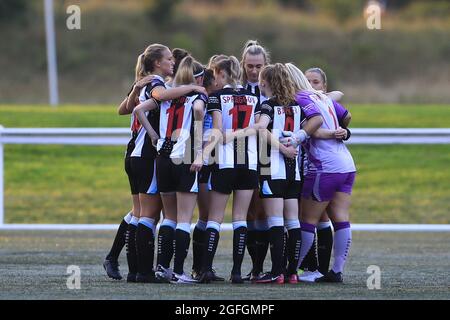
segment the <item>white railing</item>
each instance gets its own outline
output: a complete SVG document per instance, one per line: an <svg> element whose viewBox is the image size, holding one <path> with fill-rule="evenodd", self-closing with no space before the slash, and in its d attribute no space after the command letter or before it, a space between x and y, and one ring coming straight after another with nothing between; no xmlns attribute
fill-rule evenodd
<svg viewBox="0 0 450 320"><path fill-rule="evenodd" d="M129 141L130 131L128 128L4 128L0 126L0 144L60 144L71 145L75 144L80 145L124 145ZM352 135L351 138L347 143L352 144L450 144L450 128L442 128L438 129L432 128L351 128Z"/></svg>
<svg viewBox="0 0 450 320"><path fill-rule="evenodd" d="M72 145L126 145L129 139L130 131L126 128L5 128L0 125L0 230L5 229L13 230L40 229L50 230L83 229L107 230L112 229L114 225L77 225L9 224L4 224L4 144L49 144ZM450 128L437 129L431 128L352 128L352 138L346 143L353 144L450 144ZM396 224L392 225L380 224L355 224L352 229L364 231L450 231L450 225L408 225ZM223 224L223 230L231 229L231 224Z"/></svg>
<svg viewBox="0 0 450 320"><path fill-rule="evenodd" d="M347 143L352 144L450 144L450 128L351 128L352 136Z"/></svg>

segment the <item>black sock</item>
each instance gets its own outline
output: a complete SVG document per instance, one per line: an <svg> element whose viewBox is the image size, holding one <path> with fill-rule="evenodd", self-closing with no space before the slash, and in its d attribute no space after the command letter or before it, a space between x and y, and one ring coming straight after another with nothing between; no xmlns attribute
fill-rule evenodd
<svg viewBox="0 0 450 320"><path fill-rule="evenodd" d="M331 227L326 227L328 228L322 229L317 231L318 243L318 258L319 264L318 271L325 275L327 273L328 273L331 255L333 244L333 232Z"/></svg>
<svg viewBox="0 0 450 320"><path fill-rule="evenodd" d="M195 227L193 233L193 245L192 249L193 253L193 264L192 269L197 272L201 271L203 254L204 252L206 231Z"/></svg>
<svg viewBox="0 0 450 320"><path fill-rule="evenodd" d="M139 222L136 232L137 261L139 273L145 275L151 274L153 270L154 252L154 239L153 230L144 225Z"/></svg>
<svg viewBox="0 0 450 320"><path fill-rule="evenodd" d="M129 273L136 274L137 272L137 259L136 238L136 231L137 227L134 225L130 223L128 226L126 236L126 249L127 253L126 253L128 265Z"/></svg>
<svg viewBox="0 0 450 320"><path fill-rule="evenodd" d="M203 271L208 271L212 269L213 260L216 252L220 236L218 231L212 228L207 228L205 232L206 232L205 237L205 244L203 258L203 268L202 266Z"/></svg>
<svg viewBox="0 0 450 320"><path fill-rule="evenodd" d="M117 261L119 257L120 253L123 248L125 244L126 233L128 228L128 223L124 220L122 220L121 224L120 224L114 239L113 244L110 251L107 256L106 259L112 261Z"/></svg>
<svg viewBox="0 0 450 320"><path fill-rule="evenodd" d="M183 274L184 272L183 268L185 259L186 259L188 253L190 241L190 233L180 229L175 229L175 238L174 261L174 267L173 271L177 274Z"/></svg>
<svg viewBox="0 0 450 320"><path fill-rule="evenodd" d="M288 231L289 234L288 239L287 249L288 255L288 260L289 262L287 271L288 275L296 274L297 272L297 267L299 260L300 256L301 238L301 229L299 228L295 228Z"/></svg>
<svg viewBox="0 0 450 320"><path fill-rule="evenodd" d="M272 264L272 268L271 273L274 275L280 275L283 271L283 258L284 236L284 226L274 226L269 229L270 239L270 249Z"/></svg>
<svg viewBox="0 0 450 320"><path fill-rule="evenodd" d="M233 265L232 272L230 272L234 275L240 275L241 273L241 268L245 252L245 248L247 240L247 227L241 226L243 227L239 227L233 231Z"/></svg>
<svg viewBox="0 0 450 320"><path fill-rule="evenodd" d="M269 246L270 233L269 230L259 230L257 231L256 240L256 261L254 269L255 273L259 273L263 272L264 261L266 257Z"/></svg>
<svg viewBox="0 0 450 320"><path fill-rule="evenodd" d="M158 244L157 265L161 265L165 268L169 268L173 256L174 248L174 243L175 231L172 227L166 226L160 226L158 236Z"/></svg>
<svg viewBox="0 0 450 320"><path fill-rule="evenodd" d="M247 233L247 250L250 256L252 263L252 271L255 270L256 263L257 259L257 235L258 231L256 230L248 230Z"/></svg>
<svg viewBox="0 0 450 320"><path fill-rule="evenodd" d="M301 269L309 271L316 271L318 267L317 256L317 238L315 235L314 240L314 241L311 247L303 261L300 267Z"/></svg>
<svg viewBox="0 0 450 320"><path fill-rule="evenodd" d="M285 274L286 274L287 270L288 258L288 233L285 229L283 237L283 247L282 266L282 273Z"/></svg>

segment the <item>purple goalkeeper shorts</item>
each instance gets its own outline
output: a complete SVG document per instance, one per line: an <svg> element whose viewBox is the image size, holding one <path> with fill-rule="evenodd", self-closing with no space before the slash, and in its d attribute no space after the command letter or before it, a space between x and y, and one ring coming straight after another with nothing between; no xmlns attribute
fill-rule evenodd
<svg viewBox="0 0 450 320"><path fill-rule="evenodd" d="M328 201L332 200L336 192L343 192L349 194L351 194L355 178L356 172L350 172L348 173L315 173L307 174L305 178L303 186L302 195L305 198L312 198L320 202Z"/></svg>

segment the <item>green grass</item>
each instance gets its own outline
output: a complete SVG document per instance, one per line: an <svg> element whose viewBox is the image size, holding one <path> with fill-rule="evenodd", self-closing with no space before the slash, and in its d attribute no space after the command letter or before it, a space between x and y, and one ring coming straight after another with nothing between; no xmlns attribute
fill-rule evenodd
<svg viewBox="0 0 450 320"><path fill-rule="evenodd" d="M352 120L351 127L358 128L382 127L395 128L450 128L450 105L409 105L387 104L366 105L350 104L346 107L348 107L352 115Z"/></svg>
<svg viewBox="0 0 450 320"><path fill-rule="evenodd" d="M123 147L59 146L38 146L6 145L5 150L5 200L6 222L11 223L116 223L131 207L128 183L123 167ZM450 184L450 172L447 168L450 161L450 145L431 145L423 146L409 145L395 146L351 145L350 149L354 157L358 170L351 208L352 221L359 223L450 223ZM230 204L226 220L230 221Z"/></svg>
<svg viewBox="0 0 450 320"><path fill-rule="evenodd" d="M118 116L116 110L118 106L106 105L65 105L57 107L51 107L44 105L0 105L0 125L7 127L127 127L129 124L129 116ZM450 127L450 105L391 105L377 104L371 105L349 104L347 106L352 114L352 120L351 127L416 127L420 128L431 127Z"/></svg>
<svg viewBox="0 0 450 320"><path fill-rule="evenodd" d="M388 223L450 223L450 183L450 172L447 167L450 162L450 145L351 145L349 148L355 160L358 171L352 199L352 215L355 222Z"/></svg>
<svg viewBox="0 0 450 320"><path fill-rule="evenodd" d="M114 236L114 232L34 231L0 231L0 289L0 299L22 299L29 300L52 299L102 299L201 300L239 300L256 299L261 300L352 299L450 299L449 283L450 241L448 233L378 233L354 232L352 246L346 267L343 285L328 284L266 285L232 285L228 282L200 285L144 284L129 284L124 281L114 281L107 278L101 264L110 247ZM223 232L214 262L214 266L218 273L227 278L231 270L232 232ZM367 290L367 269L369 265L378 265L381 271L381 290ZM68 278L67 268L70 264L80 266L81 276L81 288L77 290L67 290L66 282ZM124 253L119 259L123 276L127 274L127 266ZM246 254L244 261L242 271L249 272L251 265L250 260ZM190 251L185 264L185 272L190 272L192 255ZM270 258L265 260L265 270L270 269Z"/></svg>
<svg viewBox="0 0 450 320"><path fill-rule="evenodd" d="M124 147L63 146L45 145L40 146L20 145L5 145L5 200L6 222L11 223L116 223L131 207L128 183L123 167ZM450 223L450 192L448 163L450 163L450 145L349 145L358 169L351 210L352 221L362 223ZM118 117L114 106L64 106L56 108L45 106L0 106L0 123L6 127L124 127L128 126L129 116ZM438 127L450 127L450 106L377 106L350 105L353 118L353 127ZM225 219L231 221L229 215Z"/></svg>
<svg viewBox="0 0 450 320"><path fill-rule="evenodd" d="M123 167L123 147L41 146L7 145L5 149L5 187L6 221L10 222L47 223L90 223L111 222L131 207L131 201L127 179Z"/></svg>

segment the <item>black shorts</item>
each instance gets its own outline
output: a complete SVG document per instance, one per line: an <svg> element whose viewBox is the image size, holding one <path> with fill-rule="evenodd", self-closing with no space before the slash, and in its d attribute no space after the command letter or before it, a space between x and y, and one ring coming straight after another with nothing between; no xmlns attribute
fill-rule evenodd
<svg viewBox="0 0 450 320"><path fill-rule="evenodd" d="M190 171L191 164L174 164L171 159L163 156L158 156L156 160L156 169L158 185L159 192L191 192L198 193L198 173Z"/></svg>
<svg viewBox="0 0 450 320"><path fill-rule="evenodd" d="M212 171L211 178L211 190L222 193L227 194L231 194L232 191L237 190L255 190L258 186L258 176L256 170L244 169L237 169L233 168L219 169L218 168Z"/></svg>
<svg viewBox="0 0 450 320"><path fill-rule="evenodd" d="M131 192L132 195L136 195L139 193L138 190L138 186L137 179L133 174L131 167L131 159L130 157L126 157L125 160L125 171L127 174L130 186Z"/></svg>
<svg viewBox="0 0 450 320"><path fill-rule="evenodd" d="M132 181L133 180L136 185L137 193L150 194L158 194L159 192L157 183L156 178L156 170L155 159L151 158L131 157L131 172L133 177Z"/></svg>
<svg viewBox="0 0 450 320"><path fill-rule="evenodd" d="M212 171L213 171L214 165L203 165L201 170L199 173L199 183L209 183Z"/></svg>
<svg viewBox="0 0 450 320"><path fill-rule="evenodd" d="M265 178L260 180L260 198L273 198L294 199L298 199L302 189L302 182L294 180L274 180Z"/></svg>

